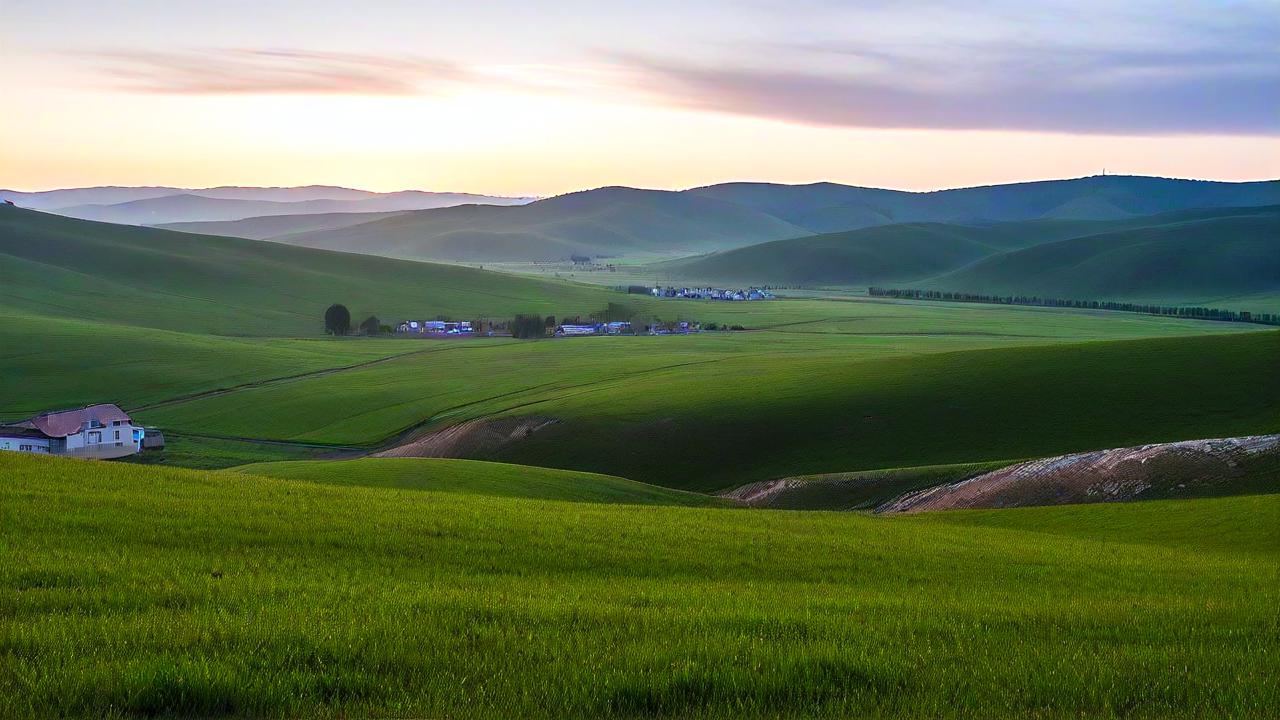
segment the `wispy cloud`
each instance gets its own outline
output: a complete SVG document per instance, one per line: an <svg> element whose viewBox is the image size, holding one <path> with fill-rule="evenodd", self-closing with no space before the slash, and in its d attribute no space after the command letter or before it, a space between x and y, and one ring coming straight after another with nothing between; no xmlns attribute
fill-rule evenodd
<svg viewBox="0 0 1280 720"><path fill-rule="evenodd" d="M805 124L887 128L962 129L1017 129L1088 133L1151 134L1203 133L1280 135L1280 18L1273 0L1234 0L1229 7L1141 0L1118 4L1097 0L1046 0L1034 3L994 0L979 7L929 0L856 3L810 0L809 13L779 14L775 29L753 40L658 55L642 51L613 59L631 69L633 85L659 102L700 109L780 119Z"/></svg>
<svg viewBox="0 0 1280 720"><path fill-rule="evenodd" d="M1235 134L1280 134L1280 56L1274 50L1234 49L1166 51L1028 47L1012 46L946 47L895 49L824 46L807 50L828 55L821 71L803 68L763 69L749 65L714 65L632 57L619 59L631 69L634 85L662 102L699 109L757 116L810 124L878 128L963 129L1005 129L1087 133L1142 134L1212 133Z"/></svg>
<svg viewBox="0 0 1280 720"><path fill-rule="evenodd" d="M593 52L552 62L539 58L494 65L477 55L463 62L392 53L349 53L293 49L230 48L175 51L107 50L84 54L112 87L132 92L178 94L282 94L416 95L483 86L524 93L584 96L598 101L665 105L819 125L874 128L1024 130L1095 134L1201 134L1280 135L1280 16L1259 11L1258 2L1246 2L1237 14L1175 13L1153 19L1149 14L1104 15L1099 22L1080 21L1071 7L1054 5L1023 18L1020 3L1006 2L998 18L971 18L942 3L869 3L855 6L810 0L837 13L826 24L813 21L757 37L679 43L661 53L651 47L626 54ZM941 18L921 28L924 16Z"/></svg>
<svg viewBox="0 0 1280 720"><path fill-rule="evenodd" d="M81 54L92 61L96 70L119 89L143 93L192 94L250 94L254 93L407 95L431 91L444 85L468 80L468 71L451 63L423 58L283 49L252 49L230 48L171 52L108 50Z"/></svg>

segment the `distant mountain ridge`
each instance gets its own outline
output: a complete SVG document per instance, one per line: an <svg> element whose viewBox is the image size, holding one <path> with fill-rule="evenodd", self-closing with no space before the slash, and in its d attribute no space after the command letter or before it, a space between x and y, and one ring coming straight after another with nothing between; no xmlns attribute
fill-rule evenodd
<svg viewBox="0 0 1280 720"><path fill-rule="evenodd" d="M407 213L371 223L277 238L290 244L404 258L462 262L567 260L571 255L653 255L701 252L805 234L805 229L768 214L725 201L689 193L610 187L563 195L512 208L472 205Z"/></svg>
<svg viewBox="0 0 1280 720"><path fill-rule="evenodd" d="M821 183L810 185L776 185L764 183L728 183L685 191L732 202L768 213L816 233L836 232L878 225L912 222L995 222L1043 219L1109 220L1191 208L1236 207L1280 204L1280 180L1249 182L1225 182L1138 176L1107 175L1071 179L1038 181L923 192L909 192Z"/></svg>
<svg viewBox="0 0 1280 720"><path fill-rule="evenodd" d="M577 255L686 255L747 246L762 242L906 223L984 224L1030 220L1111 221L1189 209L1280 204L1280 181L1237 183L1130 176L1103 176L925 192L909 192L821 183L806 185L731 183L679 191L642 190L607 187L540 200L515 211L502 208L421 211L371 223L281 237L280 241L309 246L410 258L468 262L551 260Z"/></svg>
<svg viewBox="0 0 1280 720"><path fill-rule="evenodd" d="M1280 180L1236 183L1137 176L1096 176L922 192L912 192L824 183L789 185L762 183L728 183L679 191L605 187L538 200L410 191L383 194L328 186L293 188L215 188L166 194L164 188L94 188L25 194L0 193L27 207L40 207L72 217L128 224L164 225L190 231L264 239L298 245L403 258L461 262L484 262L565 260L572 255L650 257L690 256L786 239L839 234L875 227L932 224L975 226L1012 222L1118 222L1163 213L1207 208L1280 205ZM968 231L947 231L948 239L931 244L916 227L914 253L948 255L920 265L951 270L960 259L977 260L975 247L964 249L955 234ZM813 247L840 242L836 237L806 241ZM70 199L79 204L47 209L48 205ZM892 255L892 234L880 238Z"/></svg>
<svg viewBox="0 0 1280 720"><path fill-rule="evenodd" d="M375 221L402 214L410 211L389 211L385 212L348 212L257 216L236 220L194 221L155 224L154 227L182 232L263 240L282 238L293 234L335 229Z"/></svg>
<svg viewBox="0 0 1280 720"><path fill-rule="evenodd" d="M23 207L84 219L135 225L239 220L251 217L348 212L353 213L375 213L447 207L470 203L504 205L528 203L531 198L411 190L383 193L332 186L313 185L300 187L245 187L227 186L199 189L160 187L101 187L29 192L0 190L0 197Z"/></svg>

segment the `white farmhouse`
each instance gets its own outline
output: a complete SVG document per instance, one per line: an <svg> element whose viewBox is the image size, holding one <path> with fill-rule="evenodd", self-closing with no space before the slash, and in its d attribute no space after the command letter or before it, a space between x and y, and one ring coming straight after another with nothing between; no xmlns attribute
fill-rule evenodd
<svg viewBox="0 0 1280 720"><path fill-rule="evenodd" d="M114 404L99 404L75 410L48 412L18 423L0 426L0 450L42 453L78 457L105 459L127 456L139 452L143 446L145 430L135 425L127 414Z"/></svg>

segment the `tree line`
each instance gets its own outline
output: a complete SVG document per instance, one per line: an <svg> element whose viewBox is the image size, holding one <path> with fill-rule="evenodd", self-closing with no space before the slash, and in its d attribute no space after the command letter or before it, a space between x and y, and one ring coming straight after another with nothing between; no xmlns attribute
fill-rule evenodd
<svg viewBox="0 0 1280 720"><path fill-rule="evenodd" d="M325 333L338 336L344 336L352 333L352 320L349 310L341 303L331 305L326 311L324 317ZM391 332L391 327L381 324L377 316L371 315L364 320L360 322L357 328L361 334L372 336Z"/></svg>
<svg viewBox="0 0 1280 720"><path fill-rule="evenodd" d="M1113 301L1064 299L1017 295L995 295L928 290L869 287L868 295L873 297L960 302L1119 311L1181 318L1280 325L1280 313L1258 313L1202 307L1174 306Z"/></svg>
<svg viewBox="0 0 1280 720"><path fill-rule="evenodd" d="M567 324L589 324L619 321L630 321L633 332L646 332L653 326L672 328L676 323L660 321L625 303L609 302L605 308L589 314L585 320L579 315L561 317L559 322ZM555 315L544 316L537 314L517 314L511 321L472 321L475 333L482 333L486 328L491 331L508 331L513 338L524 339L542 338L552 334L558 323ZM349 335L355 332L370 336L394 333L394 328L381 324L376 316L370 316L354 327L351 314L347 307L339 302L328 307L324 315L325 333L337 336ZM741 325L724 325L723 329L743 330ZM713 323L706 326L708 330L720 329Z"/></svg>

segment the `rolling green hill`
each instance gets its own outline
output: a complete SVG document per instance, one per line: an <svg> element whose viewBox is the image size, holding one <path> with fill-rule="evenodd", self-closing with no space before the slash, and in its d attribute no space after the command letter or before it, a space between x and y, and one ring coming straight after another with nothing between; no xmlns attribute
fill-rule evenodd
<svg viewBox="0 0 1280 720"><path fill-rule="evenodd" d="M407 317L509 315L518 312L591 312L617 296L606 290L448 266L298 248L280 244L85 221L0 205L0 307L32 314L199 333L271 336L320 335L324 309L333 302L345 302L358 320L372 313L390 322Z"/></svg>
<svg viewBox="0 0 1280 720"><path fill-rule="evenodd" d="M1218 208L1186 210L1107 221L1069 220L1039 220L976 225L929 223L892 225L775 241L651 266L660 276L775 284L869 285L930 279L985 260L958 274L954 289L978 292L1009 288L982 274L997 275L1007 262L1007 274L1021 283L1019 291L1051 295L1057 290L1035 289L1046 269L1069 268L1080 261L1083 254L1150 242L1158 233L1140 231L1155 227L1181 228L1193 222L1199 245L1182 240L1167 246L1167 254L1187 253L1186 262L1201 261L1201 280L1175 275L1165 278L1171 289L1186 283L1185 297L1225 291L1244 293L1280 287L1280 275L1268 269L1275 253L1243 274L1264 279L1269 272L1275 283L1248 281L1235 265L1249 263L1254 254L1268 254L1267 241L1276 234L1265 223L1274 222L1280 211L1274 206L1258 208ZM1151 258L1112 256L1109 272L1120 277L1117 284ZM1048 249L1026 250L1051 243L1056 247L1075 247L1075 257L1043 257L1038 268L1015 258L1047 255ZM1255 234L1258 240L1247 248L1232 243L1240 240L1251 241ZM1063 244L1057 241L1087 237L1095 239ZM964 281L984 283L963 288Z"/></svg>
<svg viewBox="0 0 1280 720"><path fill-rule="evenodd" d="M687 254L804 234L804 230L770 215L727 202L688 194L620 188L603 188L543 200L519 207L464 206L415 212L380 221L335 230L293 235L279 239L292 244L405 258L476 262L499 261L564 260L573 255L622 255Z"/></svg>
<svg viewBox="0 0 1280 720"><path fill-rule="evenodd" d="M994 250L982 242L986 229L944 224L902 224L768 242L704 256L655 264L652 268L661 276L773 285L816 284L854 285L891 281L905 281L937 275L987 256Z"/></svg>
<svg viewBox="0 0 1280 720"><path fill-rule="evenodd" d="M972 292L1026 294L1066 298L1195 299L1280 291L1280 207L1259 209L1255 214L1180 222L1120 232L1100 234L1047 243L988 258L927 283L932 288Z"/></svg>
<svg viewBox="0 0 1280 720"><path fill-rule="evenodd" d="M1280 558L1280 496L937 514L909 517L577 503L294 481L248 475L98 463L3 454L0 469L0 716L18 719L60 716L445 717L600 717L774 718L779 717L1273 717L1280 713L1280 693L1273 661L1280 648L1275 609Z"/></svg>
<svg viewBox="0 0 1280 720"><path fill-rule="evenodd" d="M510 212L495 206L525 203L525 199L414 192L379 194L333 188L221 188L187 191L157 188L108 188L13 194L16 201L44 208L61 198L130 200L58 208L56 212L89 219L142 224L179 223L178 229L258 238L271 237L304 246L413 259L477 262L564 260L571 255L640 257L687 255L786 238L903 223L984 224L1042 219L1071 220L1115 220L1186 209L1280 204L1280 182L1229 183L1147 177L1106 176L921 192L909 192L821 183L806 185L730 183L677 192L608 187L550 198ZM415 210L408 215L352 224L346 213ZM257 216L327 213L326 221L293 220L268 223ZM235 221L246 217L253 222L222 225L197 221ZM466 201L485 204L452 207Z"/></svg>
<svg viewBox="0 0 1280 720"><path fill-rule="evenodd" d="M1098 176L1073 179L1018 183L927 192L908 192L820 183L809 185L781 185L762 183L731 183L695 189L687 192L735 203L768 213L816 233L830 233L883 224L926 222L971 223L1055 219L1105 220L1196 208L1270 205L1280 204L1280 181L1232 183L1136 176Z"/></svg>

